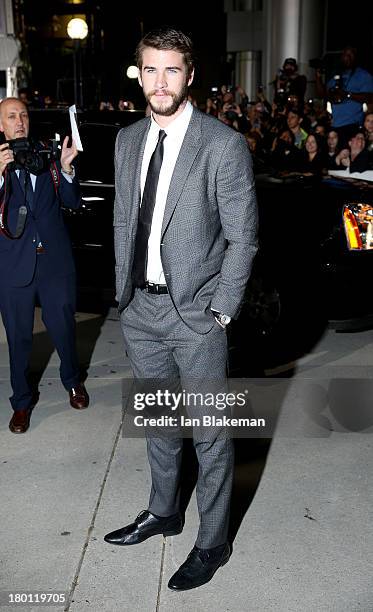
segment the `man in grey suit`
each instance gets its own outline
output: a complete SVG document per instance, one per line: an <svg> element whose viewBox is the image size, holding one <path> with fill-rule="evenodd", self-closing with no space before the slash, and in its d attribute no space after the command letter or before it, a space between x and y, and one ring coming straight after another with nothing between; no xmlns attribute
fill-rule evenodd
<svg viewBox="0 0 373 612"><path fill-rule="evenodd" d="M244 137L212 117L201 112L187 101L188 89L194 77L192 41L181 32L167 27L146 34L137 47L139 80L152 115L118 132L115 152L116 196L114 215L117 293L125 345L136 379L181 380L181 387L191 379L203 381L226 381L227 350L226 326L238 313L257 248L257 209L250 155ZM200 521L196 543L186 560L168 582L169 589L180 590L195 588L209 581L217 569L229 559L230 549L227 540L230 499L233 475L233 442L217 428L208 436L196 430L193 441L199 464L199 472L196 492ZM148 509L141 512L131 524L106 535L105 540L111 544L128 545L139 543L156 534L175 535L182 531L183 523L179 508L182 437L150 436L147 442L152 484Z"/></svg>

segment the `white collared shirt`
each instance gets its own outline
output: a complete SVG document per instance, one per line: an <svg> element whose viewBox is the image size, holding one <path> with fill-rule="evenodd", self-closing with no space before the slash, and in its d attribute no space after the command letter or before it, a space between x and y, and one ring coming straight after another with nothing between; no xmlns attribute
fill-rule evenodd
<svg viewBox="0 0 373 612"><path fill-rule="evenodd" d="M33 191L35 191L36 178L37 178L35 174L30 173L30 177ZM0 190L2 187L4 182L4 178L2 175L0 178ZM19 174L20 170L19 169L15 169L17 170L15 171L18 178L19 178Z"/></svg>
<svg viewBox="0 0 373 612"><path fill-rule="evenodd" d="M75 167L72 175L66 173L61 169L62 174L70 184L72 181L75 176ZM30 177L33 190L34 192L35 188L37 176L31 173L30 172ZM4 178L2 175L0 178L0 190L2 187L4 182ZM19 177L19 171L17 168L16 172L18 179Z"/></svg>
<svg viewBox="0 0 373 612"><path fill-rule="evenodd" d="M145 147L141 170L141 199L143 192L150 160L158 141L158 137L160 129L164 129L167 135L163 142L164 150L162 166L160 172L150 235L148 245L148 256L146 280L158 284L166 284L162 266L160 251L161 231L167 197L172 176L176 162L178 156L193 112L193 107L189 101L181 114L165 128L160 128L152 116L151 123Z"/></svg>

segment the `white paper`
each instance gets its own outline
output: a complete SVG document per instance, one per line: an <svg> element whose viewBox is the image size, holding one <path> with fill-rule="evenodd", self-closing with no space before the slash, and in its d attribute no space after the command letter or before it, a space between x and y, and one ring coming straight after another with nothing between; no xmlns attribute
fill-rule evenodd
<svg viewBox="0 0 373 612"><path fill-rule="evenodd" d="M74 141L78 151L83 151L83 147L81 141L78 129L76 118L76 107L77 106L73 105L69 107L69 111L71 128L71 132L73 141Z"/></svg>
<svg viewBox="0 0 373 612"><path fill-rule="evenodd" d="M373 171L369 170L360 173L356 172L350 173L348 168L344 170L329 170L328 173L330 176L342 178L346 178L359 179L365 181L373 181Z"/></svg>

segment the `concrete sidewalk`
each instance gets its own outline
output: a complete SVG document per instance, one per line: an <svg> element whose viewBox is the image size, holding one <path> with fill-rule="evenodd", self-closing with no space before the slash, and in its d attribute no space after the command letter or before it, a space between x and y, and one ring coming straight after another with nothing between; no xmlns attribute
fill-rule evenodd
<svg viewBox="0 0 373 612"><path fill-rule="evenodd" d="M4 335L0 327L0 482L1 500L0 601L5 612L17 606L4 605L7 592L66 592L68 603L51 607L28 604L22 609L125 612L185 611L222 612L369 612L373 611L371 572L373 561L371 510L373 503L371 476L373 465L371 423L366 422L362 431L349 432L345 426L333 427L333 416L326 407L322 414L299 412L296 379L303 377L314 379L319 393L325 378L370 379L373 362L373 332L342 336L328 331L313 352L298 364L298 374L290 383L283 401L275 436L270 446L264 441L245 440L238 445L232 517L236 532L231 559L208 584L193 591L175 594L167 588L168 579L184 560L193 545L199 523L194 494L189 505L183 534L171 538L153 537L137 547L113 547L102 541L105 533L131 522L140 510L146 508L150 483L144 440L121 438L121 378L132 376L124 352L116 312L111 310L106 318L79 313L78 318L79 353L83 363L90 363L87 386L92 400L88 411L72 411L58 377L58 360L37 317L34 362L38 368L47 364L40 386L40 400L33 413L30 430L24 435L14 435L7 430L10 417L8 356Z"/></svg>

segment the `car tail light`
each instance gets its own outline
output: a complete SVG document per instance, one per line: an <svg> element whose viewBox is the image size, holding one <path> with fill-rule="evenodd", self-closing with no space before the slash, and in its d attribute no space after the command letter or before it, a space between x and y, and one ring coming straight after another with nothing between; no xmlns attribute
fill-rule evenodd
<svg viewBox="0 0 373 612"><path fill-rule="evenodd" d="M343 220L349 250L368 250L373 249L373 209L372 205L364 203L351 203L343 207Z"/></svg>

